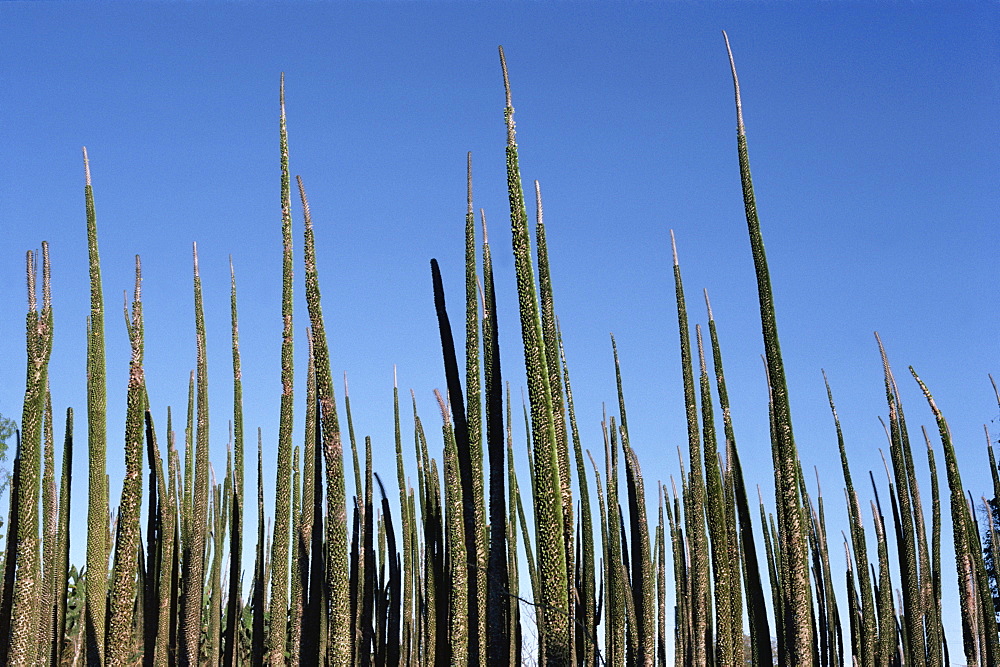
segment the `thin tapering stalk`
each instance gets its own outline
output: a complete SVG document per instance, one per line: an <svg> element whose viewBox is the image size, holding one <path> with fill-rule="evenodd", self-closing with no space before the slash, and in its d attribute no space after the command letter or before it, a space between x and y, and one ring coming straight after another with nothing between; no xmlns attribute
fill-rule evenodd
<svg viewBox="0 0 1000 667"><path fill-rule="evenodd" d="M629 531L632 544L631 556L625 564L630 573L631 603L637 624L628 628L637 653L632 659L637 663L650 664L655 660L655 617L654 574L649 543L649 535L642 478L637 459L629 443L623 385L621 379L620 362L614 337L612 336L612 349L615 363L620 415L622 419L620 431L626 476L626 484L629 512ZM623 522L621 529L626 530Z"/></svg>
<svg viewBox="0 0 1000 667"><path fill-rule="evenodd" d="M106 480L106 374L104 332L104 313L95 208L88 155L84 147L83 156L86 181L85 192L91 302L87 336L88 475L89 481L87 531L85 627L88 663L103 664L104 659L108 553L109 549L105 536L108 511Z"/></svg>
<svg viewBox="0 0 1000 667"><path fill-rule="evenodd" d="M241 615L241 598L240 591L242 564L242 543L244 496L244 434L241 361L239 345L239 335L235 270L230 256L231 293L230 298L234 404L233 409L233 490L230 506L229 586L226 616L226 623L223 638L224 647L223 662L224 667L235 667L237 658L236 647Z"/></svg>
<svg viewBox="0 0 1000 667"><path fill-rule="evenodd" d="M637 662L651 667L655 663L656 647L656 626L655 569L649 541L649 535L643 479L637 456L634 451L626 444L625 457L629 498L633 552L637 557L633 559L632 588L632 598L637 624L634 630L637 636L636 642L639 650Z"/></svg>
<svg viewBox="0 0 1000 667"><path fill-rule="evenodd" d="M774 525L773 515L767 515L765 509L759 486L758 487L759 508L764 539L765 555L767 562L768 574L774 615L776 634L779 638L783 635L784 621L783 609L779 585L778 562L780 555L777 551L777 531ZM783 664L786 651L784 642L778 641L776 647L778 664Z"/></svg>
<svg viewBox="0 0 1000 667"><path fill-rule="evenodd" d="M876 618L872 584L869 574L867 548L860 504L854 489L846 452L844 438L839 418L834 403L831 389L824 373L824 381L826 385L828 398L835 425L847 495L848 513L850 520L851 543L858 565L856 580L860 589L860 610L861 620L858 641L852 643L858 652L854 655L862 667L874 667L875 657L872 648L873 643L867 640L877 636Z"/></svg>
<svg viewBox="0 0 1000 667"><path fill-rule="evenodd" d="M917 533L915 477L904 415L896 383L882 342L877 333L875 333L883 363L884 381L889 412L889 425L890 453L899 506L899 524L896 537L903 602L903 615L907 641L904 647L907 662L925 663L929 660L925 649L924 628L925 608L920 583L922 573L918 568L918 544L921 540Z"/></svg>
<svg viewBox="0 0 1000 667"><path fill-rule="evenodd" d="M448 401L454 420L452 430L456 445L456 460L462 501L464 550L467 560L463 562L468 569L466 591L468 598L466 605L470 634L468 651L475 661L479 660L480 594L479 586L481 577L485 583L485 569L478 566L479 539L483 522L481 491L481 468L478 482L480 491L478 503L476 499L476 481L473 469L481 466L481 444L476 444L477 454L472 451L469 434L470 426L466 414L452 329L446 307L442 278L437 260L432 258L431 266L434 301L438 322L446 377ZM478 437L481 441L481 417L477 407L475 428L480 432ZM467 354L474 353L478 361L478 343L472 351L467 345ZM471 269L475 283L474 254ZM474 383L478 388L478 370ZM477 390L475 401L480 401ZM476 458L475 466L473 460L474 454ZM485 597L485 586L482 592Z"/></svg>
<svg viewBox="0 0 1000 667"><path fill-rule="evenodd" d="M330 366L330 359L322 313L320 290L311 216L302 181L297 179L305 218L305 289L312 333L316 372L316 389L319 406L319 426L322 440L326 474L327 500L326 541L326 574L328 606L328 660L334 664L347 664L351 655L350 637L348 631L350 624L349 601L347 525L344 483L343 454Z"/></svg>
<svg viewBox="0 0 1000 667"><path fill-rule="evenodd" d="M691 647L691 659L698 665L710 659L713 652L712 627L710 623L712 604L710 599L708 538L705 527L706 515L705 500L706 492L704 480L701 441L689 328L682 280L674 236L671 229L671 241L673 253L673 266L686 417L687 423L690 486L690 494L684 494L686 538L690 547L691 602L693 643ZM710 458L706 453L705 460Z"/></svg>
<svg viewBox="0 0 1000 667"><path fill-rule="evenodd" d="M42 504L42 536L43 540L41 565L42 587L39 604L38 660L49 663L58 658L54 654L58 647L57 636L55 629L56 611L54 606L58 588L57 580L59 573L55 571L57 560L58 514L55 475L54 433L51 394L46 386L43 440L43 468L41 484Z"/></svg>
<svg viewBox="0 0 1000 667"><path fill-rule="evenodd" d="M289 534L290 510L290 474L292 447L294 373L293 368L293 255L292 251L290 182L284 96L284 77L282 73L280 89L280 156L281 178L280 185L283 250L282 279L282 313L283 328L281 352L281 392L276 479L275 519L271 557L272 565L268 651L270 665L284 665L287 632Z"/></svg>
<svg viewBox="0 0 1000 667"><path fill-rule="evenodd" d="M675 590L674 633L674 646L675 666L687 665L687 657L691 643L688 607L688 587L689 579L687 575L688 553L682 526L683 518L680 514L680 500L678 496L674 479L671 477L673 509L669 497L664 503L671 537Z"/></svg>
<svg viewBox="0 0 1000 667"><path fill-rule="evenodd" d="M767 372L772 394L774 433L772 444L775 461L775 491L782 521L780 540L783 566L782 602L787 614L784 637L779 639L786 645L788 655L803 657L812 654L814 641L811 613L808 550L797 472L798 460L793 433L788 392L778 335L774 303L765 251L759 224L749 164L738 78L727 36L724 32L733 77L737 114L737 144L745 210L757 278L763 338L767 363Z"/></svg>
<svg viewBox="0 0 1000 667"><path fill-rule="evenodd" d="M624 575L623 560L627 562L627 556L623 555L627 549L622 540L624 533L620 521L620 513L618 495L619 480L617 458L617 430L615 418L611 417L610 424L602 423L605 442L605 462L607 485L607 497L605 551L607 618L606 622L611 632L605 651L611 664L622 664L626 658L626 629L627 625L626 598L627 581Z"/></svg>
<svg viewBox="0 0 1000 667"><path fill-rule="evenodd" d="M423 541L421 578L423 582L421 597L424 601L421 617L423 630L421 636L423 662L434 665L438 659L446 660L448 653L448 608L445 572L443 515L440 496L440 485L436 463L429 457L425 435L417 410L415 396L411 390L414 424L414 443L417 462L418 484Z"/></svg>
<svg viewBox="0 0 1000 667"><path fill-rule="evenodd" d="M398 386L394 367L393 407L394 411L394 436L396 456L397 479L400 503L400 521L403 541L402 574L400 589L402 595L400 618L402 634L400 645L400 659L403 665L409 665L415 660L418 653L415 646L416 632L414 613L414 601L417 596L416 565L413 561L414 546L411 542L411 530L410 523L416 519L409 511L408 494L403 459ZM383 512L386 511L388 501L384 500Z"/></svg>
<svg viewBox="0 0 1000 667"><path fill-rule="evenodd" d="M538 272L538 284L540 312L551 401L552 418L559 475L560 498L562 503L563 536L566 559L567 581L568 585L567 594L570 600L577 600L578 594L572 574L574 570L574 531L572 477L569 461L568 432L565 413L565 403L562 384L562 370L558 351L560 347L554 304L554 299L543 214L543 209L540 185L537 179L534 183L536 199L536 249ZM576 633L575 604L570 604L568 611L569 615L568 622L572 654L570 659L575 662Z"/></svg>
<svg viewBox="0 0 1000 667"><path fill-rule="evenodd" d="M179 509L182 505L181 488L180 456L176 448L175 433L172 428L171 410L168 405L167 416L168 456L168 504L174 518L172 525L172 539L170 544L171 556L169 560L169 577L166 581L167 590L174 592L168 595L168 623L169 631L166 636L166 650L177 656L179 652L182 584L181 579L182 542Z"/></svg>
<svg viewBox="0 0 1000 667"><path fill-rule="evenodd" d="M374 514L372 506L373 496L372 448L370 437L365 437L365 476L364 499L359 501L363 508L359 559L364 565L358 578L360 582L358 606L360 610L356 639L360 637L360 642L355 649L357 657L355 662L363 667L371 667L375 650L375 639L373 626L375 610L375 564L374 541Z"/></svg>
<svg viewBox="0 0 1000 667"><path fill-rule="evenodd" d="M658 497L658 523L656 529L655 546L657 582L656 594L657 610L656 664L661 667L666 667L666 546L665 542L666 536L666 526L664 520L664 486L659 481L657 485Z"/></svg>
<svg viewBox="0 0 1000 667"><path fill-rule="evenodd" d="M302 513L299 525L298 545L299 557L298 576L302 581L304 599L303 603L300 658L301 662L308 667L319 664L321 615L323 608L323 569L322 546L323 523L322 502L322 460L321 444L318 439L318 406L316 398L315 361L311 330L307 329L307 336L309 344L309 362L307 376L307 385L303 477Z"/></svg>
<svg viewBox="0 0 1000 667"><path fill-rule="evenodd" d="M43 243L43 303L40 313L36 307L35 285L37 266L36 256L30 250L27 254L28 312L26 317L27 377L21 425L17 542L17 571L13 586L13 603L11 617L10 653L7 657L9 665L29 665L34 663L38 647L39 617L38 610L39 598L44 585L40 565L39 522L42 446L48 366L52 345L52 312L49 285L49 261L47 244Z"/></svg>
<svg viewBox="0 0 1000 667"><path fill-rule="evenodd" d="M265 562L265 535L262 444L262 431L258 427L257 436L257 507L258 513L257 542L254 572L252 599L253 622L251 640L251 666L256 667L261 667L264 661L265 651L265 592L267 584Z"/></svg>
<svg viewBox="0 0 1000 667"><path fill-rule="evenodd" d="M717 329L707 290L704 294L705 298L717 393L722 414L727 453L728 465L734 501L730 511L735 511L739 526L739 543L733 542L739 552L738 558L733 558L734 580L742 574L746 596L751 645L751 659L754 664L771 665L772 659L769 626L762 587L755 541L741 464L732 423L730 405ZM739 587L737 583L734 588L734 627L742 628L742 602L739 595ZM742 641L738 649L743 650Z"/></svg>
<svg viewBox="0 0 1000 667"><path fill-rule="evenodd" d="M65 428L59 496L59 510L57 548L54 569L54 576L56 597L54 601L55 609L53 664L60 664L62 659L63 639L66 633L67 598L69 563L70 533L69 529L71 508L73 440L73 410L70 406L66 413Z"/></svg>
<svg viewBox="0 0 1000 667"><path fill-rule="evenodd" d="M507 565L509 594L509 661L513 664L521 664L521 631L519 598L520 594L517 560L517 532L519 503L514 501L518 496L513 460L512 413L509 385L506 387L506 435L508 475L508 512L506 536L508 548L507 553ZM529 564L533 567L533 561L529 560Z"/></svg>
<svg viewBox="0 0 1000 667"><path fill-rule="evenodd" d="M208 662L213 666L221 663L221 625L223 596L222 591L222 577L223 545L225 541L225 527L228 520L228 506L227 499L230 492L231 476L231 450L227 452L226 477L222 483L217 483L213 471L211 492L212 496L211 517L211 553L212 559L208 579L209 598L207 603L206 644L204 651L208 656Z"/></svg>
<svg viewBox="0 0 1000 667"><path fill-rule="evenodd" d="M876 611L879 624L879 632L875 649L876 655L876 664L883 665L889 664L896 647L898 638L896 628L895 612L892 596L891 574L889 569L888 552L883 517L876 489L875 498L871 505L877 542L878 560L879 564L875 599L876 603Z"/></svg>
<svg viewBox="0 0 1000 667"><path fill-rule="evenodd" d="M535 452L533 468L536 542L539 555L539 571L541 587L539 635L544 645L544 657L547 664L553 667L570 664L572 651L568 592L569 586L562 506L562 491L558 447L553 415L552 396L548 373L547 354L556 354L556 350L546 350L544 342L530 249L530 242L520 172L507 67L501 46L500 54L506 97L505 117L507 128L507 161L508 193L511 213L513 246L529 398L532 413L531 431Z"/></svg>
<svg viewBox="0 0 1000 667"><path fill-rule="evenodd" d="M184 444L184 471L182 495L182 508L181 513L182 517L181 528L185 544L189 540L188 533L192 522L195 455L195 431L196 371L192 369L189 376L188 395Z"/></svg>
<svg viewBox="0 0 1000 667"><path fill-rule="evenodd" d="M142 614L141 647L143 658L143 667L152 667L155 663L155 646L159 620L159 589L161 573L162 545L164 538L162 530L163 517L161 509L166 501L161 492L165 486L165 481L160 479L163 473L159 452L155 450L148 396L143 399L146 405L143 420L148 471L149 496L147 507L145 562L141 571L142 585Z"/></svg>
<svg viewBox="0 0 1000 667"><path fill-rule="evenodd" d="M963 641L967 664L972 665L987 661L988 652L995 651L996 634L992 629L982 637L978 637L976 619L978 595L976 580L976 559L970 548L970 541L975 538L976 528L973 524L966 503L960 474L949 427L927 387L910 366L911 373L925 396L936 422L944 451L948 483L951 494L951 513L963 632Z"/></svg>
<svg viewBox="0 0 1000 667"><path fill-rule="evenodd" d="M472 664L487 665L487 559L487 520L485 507L482 462L482 400L480 370L478 278L476 263L475 223L472 192L472 160L470 151L467 156L467 204L465 236L466 288L466 393L467 447L464 453L459 450L459 463L468 467L469 485L468 492L463 494L466 538L470 568L469 604L470 612L470 657Z"/></svg>
<svg viewBox="0 0 1000 667"><path fill-rule="evenodd" d="M608 519L600 473L596 463L588 450L587 453L593 467L599 507L602 542L603 580L607 591L606 598L610 601L614 579L611 575L611 561ZM609 607L608 618L604 625L605 631L605 654L610 662L618 659L617 629L614 622L616 610Z"/></svg>
<svg viewBox="0 0 1000 667"><path fill-rule="evenodd" d="M580 514L581 552L582 558L578 569L580 576L576 585L581 613L577 615L577 621L582 624L582 632L578 630L577 651L577 661L582 660L585 665L593 665L597 659L597 624L596 593L594 575L595 570L592 514L590 502L590 494L579 430L578 431L568 366L560 334L559 339L559 349L566 392L566 401L568 409L577 473L580 496Z"/></svg>
<svg viewBox="0 0 1000 667"><path fill-rule="evenodd" d="M303 503L301 490L303 477L300 464L300 448L297 444L293 450L292 465L292 483L291 500L292 506L290 518L292 527L290 545L291 550L289 571L290 577L289 617L287 642L288 662L289 667L297 667L301 659L302 618L304 609L304 584L301 574L301 564L302 551L300 544L302 508Z"/></svg>
<svg viewBox="0 0 1000 667"><path fill-rule="evenodd" d="M457 449L451 417L448 407L440 393L435 392L442 413L444 444L445 515L447 527L446 549L450 574L450 599L448 616L450 661L453 665L466 665L470 658L469 637L471 633L471 622L468 606L468 577L466 542L464 534L464 510L462 501Z"/></svg>
<svg viewBox="0 0 1000 667"><path fill-rule="evenodd" d="M401 618L401 565L399 555L397 551L395 529L393 525L390 505L382 482L378 475L374 473L374 478L379 487L382 504L382 512L387 558L389 565L389 577L385 587L385 603L388 607L385 621L384 652L381 657L380 664L384 664L390 667L395 667L401 664L401 645L400 640Z"/></svg>
<svg viewBox="0 0 1000 667"><path fill-rule="evenodd" d="M729 566L730 554L728 539L728 518L725 511L726 498L719 458L710 385L700 325L696 325L696 336L700 369L699 383L701 395L702 421L704 445L704 465L706 484L706 511L711 549L716 635L716 661L722 665L735 664L737 654L742 652L742 622L734 623L732 604L732 589L739 586Z"/></svg>
<svg viewBox="0 0 1000 667"><path fill-rule="evenodd" d="M931 568L930 573L931 585L930 596L927 605L931 615L928 631L928 645L933 649L932 660L939 664L948 664L947 643L941 621L941 572L940 549L941 523L940 500L936 463L932 445L926 428L922 426L921 430L927 450L928 466L930 472L932 505L932 533L930 558Z"/></svg>
<svg viewBox="0 0 1000 667"><path fill-rule="evenodd" d="M351 650L347 630L350 622L347 571L347 534L344 491L343 457L330 368L329 355L323 324L311 216L302 181L298 177L298 185L304 213L305 227L305 260L306 294L311 324L310 335L313 368L315 373L317 413L317 478L314 489L314 512L319 515L323 495L319 479L320 455L325 462L327 495L326 543L324 548L321 533L322 522L315 521L313 533L313 581L318 579L320 564L325 569L323 590L311 595L311 603L320 605L320 623L317 653L320 659L348 660ZM320 554L321 546L326 550Z"/></svg>
<svg viewBox="0 0 1000 667"><path fill-rule="evenodd" d="M126 310L126 323L132 349L128 386L125 438L125 474L118 514L119 528L115 552L115 561L106 653L108 666L118 666L130 663L134 649L133 628L135 602L138 594L137 583L137 560L139 552L142 493L142 477L145 410L145 380L143 366L144 339L141 294L141 263L136 255L135 272L135 287L131 317Z"/></svg>
<svg viewBox="0 0 1000 667"><path fill-rule="evenodd" d="M346 422L352 457L352 467L354 472L355 482L355 498L358 499L362 498L364 493L364 485L362 479L363 473L360 465L357 445L353 423L351 407L351 402L347 372L345 371L343 376L344 390L344 402Z"/></svg>
<svg viewBox="0 0 1000 667"><path fill-rule="evenodd" d="M182 622L182 643L181 666L185 667L197 665L200 648L201 624L204 590L205 548L208 513L209 475L209 410L206 342L201 282L198 264L197 245L193 247L194 267L195 334L197 355L196 372L197 393L196 404L195 456L191 516L182 562L184 570L184 614Z"/></svg>
<svg viewBox="0 0 1000 667"><path fill-rule="evenodd" d="M153 645L149 646L148 641L145 649L153 665L162 665L166 663L172 625L171 614L171 605L176 596L171 577L175 551L176 497L173 487L167 479L157 441L151 413L147 410L145 414L146 437L150 463L155 472L158 519L157 545L158 551L157 562L159 569L155 579L155 610L147 621L147 636L153 634ZM168 452L168 467L173 456L173 452ZM169 478L173 478L172 471Z"/></svg>

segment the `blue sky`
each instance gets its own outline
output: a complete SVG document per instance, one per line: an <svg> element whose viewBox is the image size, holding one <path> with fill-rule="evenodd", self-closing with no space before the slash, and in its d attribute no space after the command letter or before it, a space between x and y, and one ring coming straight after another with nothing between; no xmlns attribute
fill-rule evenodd
<svg viewBox="0 0 1000 667"><path fill-rule="evenodd" d="M995 3L185 3L0 3L0 139L6 166L0 170L0 216L5 234L0 271L0 413L19 418L23 393L23 252L51 242L56 335L50 374L55 411L77 410L74 508L86 499L84 325L88 307L81 145L91 154L107 309L109 470L113 504L119 493L128 348L119 303L132 281L133 255L143 256L148 389L161 430L170 404L181 421L194 357L190 243L198 242L207 313L213 458L221 474L231 408L227 257L233 255L239 289L247 432L262 427L268 489L272 489L280 383L280 218L277 149L277 78L285 71L291 168L306 184L313 211L334 373L348 372L356 430L374 437L376 468L391 477L393 364L403 393L413 388L430 435L438 433L433 390L444 386L427 263L440 261L454 322L462 322L465 153L473 151L475 206L486 209L497 273L505 373L516 394L523 382L504 169L503 93L496 48L504 44L511 76L524 182L541 181L555 290L585 446L599 450L602 403L616 401L609 332L618 338L633 443L648 481L677 475L675 448L686 442L668 230L676 233L692 318L704 322L700 291L708 288L719 328L747 482L773 500L758 312L737 167L732 86L720 30L728 30L740 75L751 162L769 258L799 448L805 469L817 466L827 500L832 545L843 525L839 460L820 369L831 379L856 480L870 470L882 477L884 394L873 330L880 333L896 370L912 432L933 421L905 368L912 364L928 384L953 428L966 485L976 497L990 492L983 423L998 437L1000 413L986 374L998 375L997 227L1000 77L999 8ZM300 259L296 264L297 428L303 423L306 313ZM75 535L70 558L83 561L83 534ZM295 243L301 249L301 213L295 204Z"/></svg>

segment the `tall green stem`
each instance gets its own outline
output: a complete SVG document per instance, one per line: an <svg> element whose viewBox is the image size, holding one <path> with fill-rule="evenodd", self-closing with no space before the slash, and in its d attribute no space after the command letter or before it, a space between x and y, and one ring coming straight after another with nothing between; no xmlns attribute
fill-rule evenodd
<svg viewBox="0 0 1000 667"><path fill-rule="evenodd" d="M768 378L772 393L773 413L772 446L775 462L775 491L779 514L782 567L781 595L785 614L785 634L779 640L786 645L787 654L797 661L808 660L813 653L814 640L811 613L808 549L802 502L799 494L798 459L793 433L787 385L779 342L774 303L765 251L758 218L750 170L738 79L728 39L724 32L733 77L737 114L737 144L745 210L757 278L759 302Z"/></svg>
<svg viewBox="0 0 1000 667"><path fill-rule="evenodd" d="M541 590L539 631L546 663L552 667L559 667L570 663L572 653L568 593L569 586L563 524L561 477L546 354L557 353L545 349L530 249L530 239L521 180L507 67L501 46L500 53L506 96L505 116L507 128L507 175L517 286L531 417L531 437L534 447L533 476L535 480L535 529L539 560Z"/></svg>
<svg viewBox="0 0 1000 667"><path fill-rule="evenodd" d="M85 193L91 300L91 308L88 320L87 343L88 473L89 482L87 532L85 626L88 664L103 664L104 659L108 556L109 546L106 539L108 518L108 490L106 486L106 375L104 329L104 314L95 208L88 155L84 147L83 156L86 180Z"/></svg>

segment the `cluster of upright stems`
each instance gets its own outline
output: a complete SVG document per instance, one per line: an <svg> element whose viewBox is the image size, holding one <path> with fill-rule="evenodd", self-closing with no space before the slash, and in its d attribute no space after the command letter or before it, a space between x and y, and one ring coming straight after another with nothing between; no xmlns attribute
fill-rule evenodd
<svg viewBox="0 0 1000 667"><path fill-rule="evenodd" d="M56 490L54 416L47 378L53 330L48 245L42 244L41 309L37 302L37 253L27 253L27 376L0 590L0 665L510 665L532 658L545 665L666 665L671 651L675 665L948 665L950 652L942 629L940 511L934 448L924 430L932 498L930 545L900 393L881 342L888 411L890 533L872 475L876 561L869 561L864 511L856 494L831 390L827 387L843 469L851 533L845 537L847 607L837 606L822 495L810 496L795 445L768 270L754 199L736 70L737 147L749 237L756 270L768 385L775 494L773 513L751 511L735 440L716 325L706 292L708 345L699 324L691 336L676 243L672 255L689 457L680 456L680 485L657 482L649 502L629 431L617 346L611 338L619 411L602 419L604 470L580 441L566 356L555 311L539 184L535 182L536 215L534 253L522 186L507 65L501 48L509 204L527 394L523 407L530 491L525 503L515 471L512 400L501 373L496 288L484 214L478 244L469 154L465 227L465 387L437 261L430 261L447 389L436 394L441 417L442 463L435 460L412 395L416 488L405 470L399 390L393 389L398 510L372 467L373 441L366 436L361 465L345 378L344 403L356 493L347 504L343 442L322 310L312 217L301 177L297 181L303 216L308 361L303 445L293 445L293 223L283 82L280 89L280 189L283 254L281 385L273 524L264 516L262 432L258 429L255 568L244 583L244 423L235 272L230 264L233 404L224 478L219 482L210 466L208 368L197 245L193 257L195 348L182 450L175 440L171 410L166 410L166 449L161 449L146 388L140 260L136 257L133 302L124 314L130 345L122 493L113 514L108 497L104 312L93 189L84 149L86 220L90 259L91 313L87 320L88 501L86 568L69 567L69 543L73 410L67 409L61 480ZM1000 554L1000 534L990 514L985 545L961 481L948 428L926 387L913 372L936 421L946 464L966 663L991 666L999 660L991 554ZM989 447L995 507L1000 507L1000 477ZM764 539L764 558L758 556L754 524ZM591 490L596 490L598 517L591 513Z"/></svg>

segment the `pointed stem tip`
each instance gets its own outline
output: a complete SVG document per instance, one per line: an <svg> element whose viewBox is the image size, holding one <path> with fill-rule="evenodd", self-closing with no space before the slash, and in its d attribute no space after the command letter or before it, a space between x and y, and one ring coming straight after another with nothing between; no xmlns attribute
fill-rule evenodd
<svg viewBox="0 0 1000 667"><path fill-rule="evenodd" d="M43 309L47 310L51 308L51 269L49 255L49 247L47 241L42 241L41 247L42 253L42 282L43 304Z"/></svg>
<svg viewBox="0 0 1000 667"><path fill-rule="evenodd" d="M467 206L468 204L467 212L470 216L474 214L473 203L472 176L472 153L470 150L467 154Z"/></svg>
<svg viewBox="0 0 1000 667"><path fill-rule="evenodd" d="M449 413L448 406L444 398L438 389L434 389L434 394L437 400L442 415L443 421L446 426L450 426L451 423Z"/></svg>
<svg viewBox="0 0 1000 667"><path fill-rule="evenodd" d="M539 180L534 180L534 186L536 198L536 222L538 226L543 226L543 208Z"/></svg>
<svg viewBox="0 0 1000 667"><path fill-rule="evenodd" d="M135 254L135 290L134 288L135 296L135 301L141 301L141 258L139 254Z"/></svg>
<svg viewBox="0 0 1000 667"><path fill-rule="evenodd" d="M302 202L305 227L308 231L312 229L311 211L304 186L301 176L296 175L296 179L300 196L301 204Z"/></svg>
<svg viewBox="0 0 1000 667"><path fill-rule="evenodd" d="M722 30L730 63L734 86L735 94L735 99L737 114L737 123L738 135L742 136L745 133L742 114L742 108L739 84L733 56L726 31Z"/></svg>
<svg viewBox="0 0 1000 667"><path fill-rule="evenodd" d="M87 149L84 145L82 148L83 159L85 172L85 183L88 187L92 185L91 180L91 176Z"/></svg>
<svg viewBox="0 0 1000 667"><path fill-rule="evenodd" d="M507 140L508 148L512 148L516 146L516 136L515 125L513 117L514 113L512 102L508 72L504 54L503 47L499 46L499 52L504 83L506 103L505 112L505 118L507 129Z"/></svg>
<svg viewBox="0 0 1000 667"><path fill-rule="evenodd" d="M498 47L500 60L504 82L505 93L506 97L506 105L508 108L512 107L510 88L508 73L503 47L502 45Z"/></svg>

